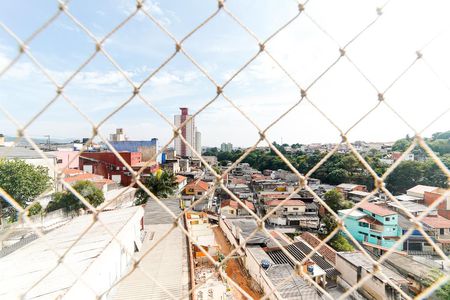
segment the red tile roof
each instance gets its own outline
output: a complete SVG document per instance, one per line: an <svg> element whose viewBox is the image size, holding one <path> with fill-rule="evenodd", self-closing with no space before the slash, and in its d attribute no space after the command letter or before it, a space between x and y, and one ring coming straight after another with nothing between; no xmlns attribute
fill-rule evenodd
<svg viewBox="0 0 450 300"><path fill-rule="evenodd" d="M291 199L286 201L281 205L284 206L305 206L305 204L303 201L299 200L291 200ZM285 200L269 200L271 201L267 201L265 204L269 206L276 206Z"/></svg>
<svg viewBox="0 0 450 300"><path fill-rule="evenodd" d="M237 209L242 206L237 202L237 201L229 199L225 200L224 199L221 203L221 208L228 206L232 207L233 208ZM244 203L250 210L255 211L255 208L252 202L247 200L243 200Z"/></svg>
<svg viewBox="0 0 450 300"><path fill-rule="evenodd" d="M177 183L181 183L183 181L187 179L187 177L180 175L176 175L176 181Z"/></svg>
<svg viewBox="0 0 450 300"><path fill-rule="evenodd" d="M254 205L251 201L245 200L244 202L247 207L253 211L255 211L255 209Z"/></svg>
<svg viewBox="0 0 450 300"><path fill-rule="evenodd" d="M233 208L238 209L238 202L230 199L226 200L225 200L221 202L221 208L228 206L232 207Z"/></svg>
<svg viewBox="0 0 450 300"><path fill-rule="evenodd" d="M232 178L231 181L232 184L245 184L248 182L244 179L238 178Z"/></svg>
<svg viewBox="0 0 450 300"><path fill-rule="evenodd" d="M82 170L76 169L64 169L63 172L63 174L67 175L71 175L82 174L83 172Z"/></svg>
<svg viewBox="0 0 450 300"><path fill-rule="evenodd" d="M208 182L207 184L206 182L199 180L195 180L197 181L193 181L186 185L186 188L193 188L199 190L207 191L209 188Z"/></svg>
<svg viewBox="0 0 450 300"><path fill-rule="evenodd" d="M103 178L99 175L97 175L89 173L84 173L86 174L82 174L74 176L64 178L64 181L68 183L80 181L85 180L92 180L96 178Z"/></svg>
<svg viewBox="0 0 450 300"><path fill-rule="evenodd" d="M103 178L101 179L95 179L93 182L96 187L100 189L102 189L104 185L115 184L115 182L114 181L110 179Z"/></svg>
<svg viewBox="0 0 450 300"><path fill-rule="evenodd" d="M336 262L336 251L332 248L326 244L323 245L323 246L318 249L318 252L328 260L335 264ZM312 234L308 232L304 232L301 234L301 238L306 241L309 245L315 248L318 246L321 241L319 238Z"/></svg>
<svg viewBox="0 0 450 300"><path fill-rule="evenodd" d="M397 213L393 211L375 204L369 203L365 202L367 203L362 203L359 207L370 212L380 216L386 216L395 214Z"/></svg>
<svg viewBox="0 0 450 300"><path fill-rule="evenodd" d="M450 220L446 218L439 215L431 217L424 217L422 220L423 223L433 228L450 228Z"/></svg>

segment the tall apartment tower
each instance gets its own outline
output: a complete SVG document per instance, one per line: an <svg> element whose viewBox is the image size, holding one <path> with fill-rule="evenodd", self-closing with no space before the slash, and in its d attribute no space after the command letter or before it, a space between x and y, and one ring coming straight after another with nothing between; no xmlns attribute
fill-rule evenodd
<svg viewBox="0 0 450 300"><path fill-rule="evenodd" d="M196 120L192 119L184 125L181 129L181 133L185 140L197 151L201 148L201 137L200 132L197 132L195 125L195 121ZM192 151L181 139L182 138L177 137L174 142L174 146L176 153L183 157L194 157L194 153ZM192 116L188 112L188 108L180 108L182 114L174 116L174 124L178 127L190 117Z"/></svg>
<svg viewBox="0 0 450 300"><path fill-rule="evenodd" d="M202 151L201 144L201 134L198 130L197 132L197 128L196 127L195 139L195 143L196 141L195 146L196 152L201 155Z"/></svg>

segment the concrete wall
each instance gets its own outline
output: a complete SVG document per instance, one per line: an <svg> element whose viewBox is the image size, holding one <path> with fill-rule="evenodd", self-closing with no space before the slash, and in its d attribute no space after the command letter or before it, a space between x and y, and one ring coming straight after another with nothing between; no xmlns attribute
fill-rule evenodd
<svg viewBox="0 0 450 300"><path fill-rule="evenodd" d="M365 282L360 289L369 299L378 299L376 300L390 299L385 292L385 284L379 280L375 276ZM356 285L358 281L357 271L357 267L351 264L341 257L342 256L337 255L336 260L336 268L341 274L341 278L350 286ZM362 268L361 267L361 274L360 279L367 275L366 269Z"/></svg>
<svg viewBox="0 0 450 300"><path fill-rule="evenodd" d="M79 153L79 151L54 151L56 152L51 152L51 153L56 155L58 162L57 160L57 165L60 170L68 168L73 169L79 169L79 160L77 156Z"/></svg>

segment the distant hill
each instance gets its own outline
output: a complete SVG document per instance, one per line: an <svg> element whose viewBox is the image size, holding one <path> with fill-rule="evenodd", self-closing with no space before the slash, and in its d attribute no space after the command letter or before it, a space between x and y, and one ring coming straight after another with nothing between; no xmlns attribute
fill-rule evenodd
<svg viewBox="0 0 450 300"><path fill-rule="evenodd" d="M50 143L53 144L58 144L69 143L75 140L76 139L70 138L50 138ZM48 141L46 137L41 137L43 138L37 137L32 137L32 140L37 144L44 144ZM13 136L5 136L5 141L7 142L11 142L15 141L17 137ZM24 140L26 139L21 139L18 143L17 145L22 146L24 146L29 145L28 141Z"/></svg>

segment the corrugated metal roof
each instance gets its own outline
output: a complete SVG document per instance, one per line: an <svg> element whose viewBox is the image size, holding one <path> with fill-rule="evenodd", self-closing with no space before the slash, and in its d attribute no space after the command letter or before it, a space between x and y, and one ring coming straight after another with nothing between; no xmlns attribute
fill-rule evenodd
<svg viewBox="0 0 450 300"><path fill-rule="evenodd" d="M268 276L277 288L277 292L282 296L282 299L300 299L317 300L321 299L321 298L313 287L312 287L300 277L294 274L293 275L293 270L289 265L285 264L279 265L273 265L266 271Z"/></svg>
<svg viewBox="0 0 450 300"><path fill-rule="evenodd" d="M166 289L177 299L187 298L189 290L189 274L187 252L187 246L184 234L177 228L176 228L145 256L140 263L140 267L123 280L117 287L112 299L168 299L172 298L163 290ZM173 226L170 224L152 224L145 227L147 233L142 247L140 252L136 253L136 258L140 259L145 252L156 244L156 242ZM145 273L150 274L165 289L160 287L145 275Z"/></svg>
<svg viewBox="0 0 450 300"><path fill-rule="evenodd" d="M42 159L41 155L36 151L33 149L26 148L22 147L0 147L0 156L1 158L5 158L34 159ZM56 155L52 153L48 152L45 152L45 154L48 158L52 159L56 157Z"/></svg>
<svg viewBox="0 0 450 300"><path fill-rule="evenodd" d="M88 231L66 254L64 258L64 265L58 265L57 257L50 249L46 242L40 238L21 248L0 260L0 299L7 299L17 298L31 287L33 287L26 295L25 299L54 299L59 295L64 295L75 283L76 277L64 266L68 266L78 274L84 274L103 252L113 239L104 226L97 221ZM67 224L45 235L49 244L60 254L65 253L76 240L92 222L92 215L86 215L75 218ZM139 211L141 207L134 207L107 212L103 212L98 216L108 228L111 233L117 235L122 229ZM92 284L91 288L98 294L104 292L103 285ZM88 288L82 285L84 291L95 297ZM39 284L32 286L49 273Z"/></svg>

